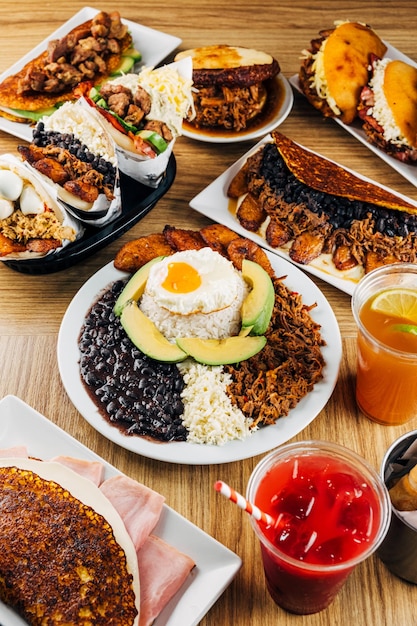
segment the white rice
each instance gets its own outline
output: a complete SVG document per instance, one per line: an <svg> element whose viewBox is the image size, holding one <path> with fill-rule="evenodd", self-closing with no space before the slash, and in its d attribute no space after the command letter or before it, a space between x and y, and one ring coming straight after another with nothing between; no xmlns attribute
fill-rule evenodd
<svg viewBox="0 0 417 626"><path fill-rule="evenodd" d="M175 314L157 304L151 295L144 293L139 304L140 310L152 320L160 332L168 339L172 341L180 337L189 337L222 339L239 334L241 326L241 307L249 289L243 277L236 297L230 306L218 311L207 313L194 313L187 315Z"/></svg>
<svg viewBox="0 0 417 626"><path fill-rule="evenodd" d="M231 380L231 376L225 372L223 366L205 366L188 359L177 365L183 377L186 385L182 393L182 398L184 405L183 423L189 431L187 441L194 443L213 445L222 445L232 440L242 440L251 434L250 424L252 420L246 418L240 409L234 406L226 392L227 387Z"/></svg>

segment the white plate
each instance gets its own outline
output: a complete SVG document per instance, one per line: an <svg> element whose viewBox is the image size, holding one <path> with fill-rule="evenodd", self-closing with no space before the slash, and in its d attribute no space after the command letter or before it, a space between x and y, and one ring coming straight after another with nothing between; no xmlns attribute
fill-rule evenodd
<svg viewBox="0 0 417 626"><path fill-rule="evenodd" d="M231 132L218 130L211 132L206 132L202 129L197 129L193 130L190 126L183 127L182 134L187 137L193 139L210 143L233 143L254 140L262 137L284 122L292 109L294 98L292 90L290 85L286 78L280 73L276 78L283 90L283 100L280 106L274 114L272 119L268 120L264 125L260 126L253 130L247 130L239 132Z"/></svg>
<svg viewBox="0 0 417 626"><path fill-rule="evenodd" d="M190 206L197 211L215 221L227 226L239 234L254 241L269 251L290 262L296 266L341 290L351 295L358 281L357 268L349 272L339 272L338 277L326 270L326 264L332 265L332 271L335 271L330 258L320 259L306 265L300 265L291 260L285 248L274 248L269 245L263 236L245 229L230 209L230 200L227 196L227 190L232 179L244 164L248 157L259 149L263 144L272 140L271 136L267 135L234 164L190 201ZM359 178L382 188L417 207L417 202L348 168L343 168ZM314 154L319 154L311 150L309 151Z"/></svg>
<svg viewBox="0 0 417 626"><path fill-rule="evenodd" d="M350 125L343 123L339 118L331 118L349 133L395 170L412 184L417 187L417 165L410 165L401 162L370 143L367 138L365 133L362 129L360 123L357 121ZM387 51L384 58L389 58L395 60L400 60L413 66L417 67L417 63L402 53L385 41L384 42L387 47ZM294 75L289 79L292 86L300 93L302 93L299 83L298 75Z"/></svg>
<svg viewBox="0 0 417 626"><path fill-rule="evenodd" d="M154 533L158 536L188 555L195 561L196 566L191 572L188 580L172 599L155 621L154 626L196 626L230 583L241 567L242 559L165 504L160 519ZM57 455L66 455L88 460L100 461L105 466L105 479L118 473L117 469L59 428L42 415L16 397L10 395L0 400L0 449L25 444L30 455L47 460ZM25 626L26 624L15 612L0 602L0 626Z"/></svg>
<svg viewBox="0 0 417 626"><path fill-rule="evenodd" d="M127 25L132 36L134 47L143 54L139 66L154 66L158 64L180 45L181 39L161 32L125 19L122 14L122 22ZM61 38L78 25L94 17L100 11L90 7L84 7L48 37L8 69L0 75L0 83L8 76L16 73L28 62L43 52L46 48L49 40ZM23 140L31 141L33 128L29 125L10 121L0 117L0 129Z"/></svg>
<svg viewBox="0 0 417 626"><path fill-rule="evenodd" d="M59 332L57 350L60 375L65 388L74 405L85 419L99 432L110 440L127 449L147 457L168 462L199 465L225 463L251 457L267 451L285 442L305 428L317 415L326 404L332 393L337 380L341 356L341 342L339 328L332 309L322 293L310 279L293 265L273 255L269 255L272 264L278 276L287 276L284 284L302 294L304 303L308 305L318 303L311 313L312 318L322 326L322 335L327 344L322 349L326 365L323 372L324 376L288 415L277 420L276 424L262 428L243 441L231 441L222 446L205 445L185 442L155 443L138 436L128 436L123 434L100 415L98 410L86 391L80 378L78 339L85 316L99 294L111 283L128 275L115 269L112 261L91 277L78 292L71 302L63 318Z"/></svg>

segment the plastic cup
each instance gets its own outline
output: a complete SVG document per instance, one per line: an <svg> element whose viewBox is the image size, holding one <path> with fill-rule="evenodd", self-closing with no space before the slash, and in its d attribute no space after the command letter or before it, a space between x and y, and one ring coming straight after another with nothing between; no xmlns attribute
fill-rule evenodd
<svg viewBox="0 0 417 626"><path fill-rule="evenodd" d="M377 552L379 557L390 571L400 578L417 585L417 511L409 511L405 512L397 511L392 505L392 516L388 532ZM417 429L403 435L392 444L386 453L381 465L381 476L388 489L400 478L411 470L417 463Z"/></svg>
<svg viewBox="0 0 417 626"><path fill-rule="evenodd" d="M391 512L390 502L387 490L378 473L358 454L337 444L320 441L306 441L284 445L266 456L255 468L249 480L246 498L276 520L274 526L268 526L251 518L253 529L259 541L268 591L277 605L291 613L308 614L319 612L330 605L356 565L366 559L378 548L388 529Z"/></svg>
<svg viewBox="0 0 417 626"><path fill-rule="evenodd" d="M356 401L361 411L370 419L384 425L397 425L405 423L417 415L417 353L391 348L374 336L370 318L365 325L362 318L364 307L375 294L384 290L400 287L417 290L417 268L415 264L399 263L381 267L367 274L356 287L352 299L352 311L358 328L357 349ZM404 333L404 341L412 337Z"/></svg>

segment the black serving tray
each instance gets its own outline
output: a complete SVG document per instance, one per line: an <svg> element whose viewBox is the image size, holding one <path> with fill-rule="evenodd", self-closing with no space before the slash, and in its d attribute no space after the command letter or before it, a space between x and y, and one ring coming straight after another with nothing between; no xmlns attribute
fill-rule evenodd
<svg viewBox="0 0 417 626"><path fill-rule="evenodd" d="M81 238L58 251L41 258L3 261L3 263L12 269L20 272L34 275L52 273L68 268L90 256L121 236L148 213L169 189L174 181L176 173L176 161L173 153L169 160L167 169L161 182L157 188L148 187L121 173L120 175L122 206L122 212L117 218L108 224L96 227L86 224L84 233Z"/></svg>

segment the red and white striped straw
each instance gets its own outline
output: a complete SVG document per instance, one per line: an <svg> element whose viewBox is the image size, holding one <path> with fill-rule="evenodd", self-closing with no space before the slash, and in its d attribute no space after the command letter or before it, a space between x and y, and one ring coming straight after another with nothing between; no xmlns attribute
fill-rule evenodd
<svg viewBox="0 0 417 626"><path fill-rule="evenodd" d="M215 489L220 493L236 504L242 509L248 513L257 520L269 525L275 525L275 520L271 516L263 512L255 505L251 503L239 493L222 481L218 480L214 485Z"/></svg>

